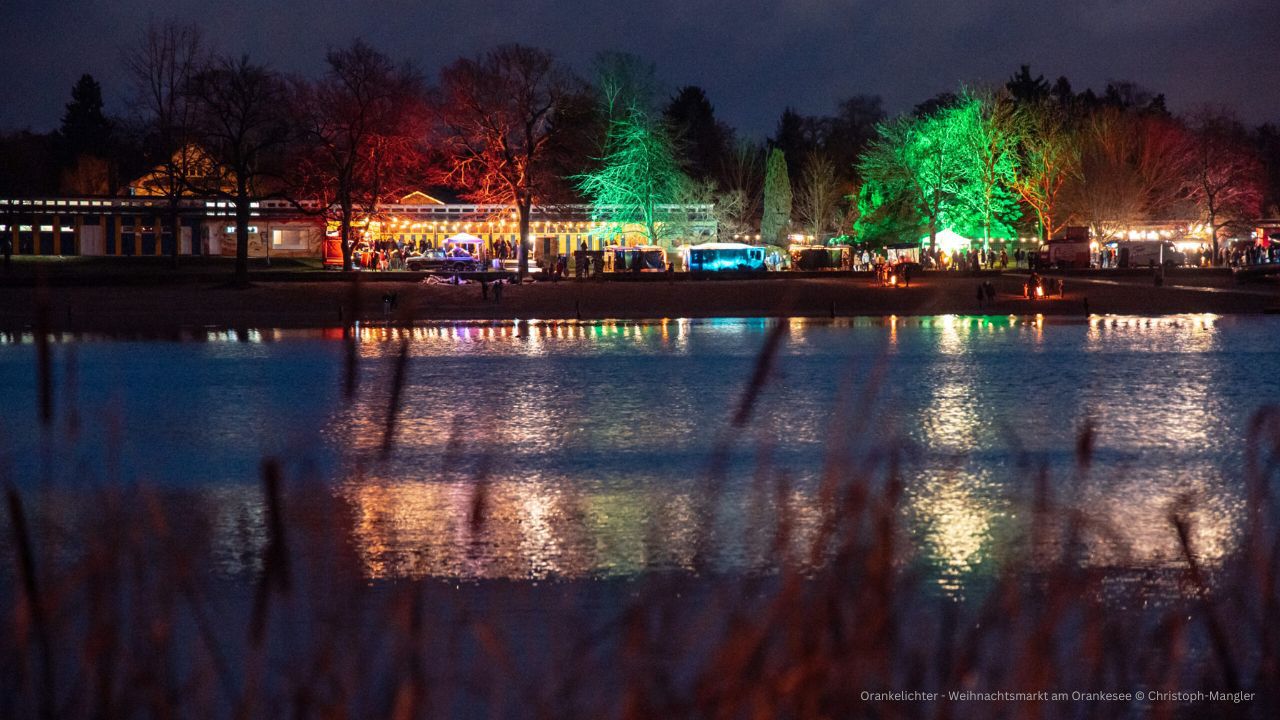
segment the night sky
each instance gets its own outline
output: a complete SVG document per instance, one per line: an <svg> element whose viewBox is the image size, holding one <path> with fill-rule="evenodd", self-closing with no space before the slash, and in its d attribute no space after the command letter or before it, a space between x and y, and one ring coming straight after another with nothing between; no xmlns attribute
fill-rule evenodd
<svg viewBox="0 0 1280 720"><path fill-rule="evenodd" d="M736 0L732 3L691 0L520 0L439 0L434 2L333 0L224 0L220 2L185 0L3 0L0 4L0 88L0 128L54 129L77 76L88 71L102 82L110 113L124 113L125 80L119 59L123 46L137 38L150 16L200 22L221 50L249 55L285 71L312 74L319 70L326 47L345 44L358 35L396 58L411 58L430 74L455 57L513 41L551 48L576 68L584 71L597 50L619 48L654 60L664 83L703 85L723 120L758 138L770 133L783 107L789 104L808 114L831 113L838 99L855 93L881 94L889 111L895 113L960 82L1003 82L1024 62L1050 80L1065 73L1078 91L1089 85L1100 91L1108 80L1129 80L1167 95L1171 109L1183 112L1205 102L1230 106L1249 124L1280 120L1280 3L1276 0L900 0Z"/></svg>

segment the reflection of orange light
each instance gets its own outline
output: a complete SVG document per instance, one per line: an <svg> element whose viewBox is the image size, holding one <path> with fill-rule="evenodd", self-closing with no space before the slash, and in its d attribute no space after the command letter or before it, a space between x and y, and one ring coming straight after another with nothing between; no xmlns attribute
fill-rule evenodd
<svg viewBox="0 0 1280 720"><path fill-rule="evenodd" d="M889 284L892 286L896 286L897 282L897 278L896 275L891 275L889 279Z"/></svg>
<svg viewBox="0 0 1280 720"><path fill-rule="evenodd" d="M1042 286L1037 286L1035 290L1036 296L1039 297L1043 297L1044 295L1044 290Z"/></svg>

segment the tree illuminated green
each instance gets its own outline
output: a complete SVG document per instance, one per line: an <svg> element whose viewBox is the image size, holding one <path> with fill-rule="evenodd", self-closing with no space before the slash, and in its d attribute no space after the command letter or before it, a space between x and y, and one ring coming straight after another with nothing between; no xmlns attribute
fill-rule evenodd
<svg viewBox="0 0 1280 720"><path fill-rule="evenodd" d="M859 162L859 169L864 181L858 200L860 216L857 227L860 239L867 240L893 232L927 234L932 248L940 231L947 228L967 237L981 237L986 241L995 236L1009 237L1020 214L1016 197L1010 187L1016 164L1014 138L1000 113L1006 112L995 104L965 93L949 103L940 105L923 117L907 116L879 127L879 133Z"/></svg>
<svg viewBox="0 0 1280 720"><path fill-rule="evenodd" d="M671 139L663 127L651 121L642 109L633 105L624 113L619 114L610 121L604 155L597 170L576 177L579 188L593 204L595 217L606 222L616 234L626 225L641 225L649 244L658 244L678 233L681 225L669 212L669 206L680 202L688 190L689 180L682 171Z"/></svg>
<svg viewBox="0 0 1280 720"><path fill-rule="evenodd" d="M965 93L959 104L945 112L945 121L950 125L961 146L959 157L963 170L963 182L958 184L955 198L958 214L967 214L969 222L965 222L959 217L953 218L949 227L963 235L982 238L984 248L989 247L993 233L1002 237L1009 237L1016 234L1012 226L1021 215L1016 198L1010 188L1015 180L1017 165L1017 135L1011 119L1013 107L1007 99L994 96L980 97Z"/></svg>
<svg viewBox="0 0 1280 720"><path fill-rule="evenodd" d="M879 136L872 142L858 167L865 181L862 214L871 223L885 209L891 214L900 213L905 206L913 209L921 221L917 224L929 234L931 248L936 244L936 233L945 228L944 217L952 206L955 194L963 176L962 167L958 161L960 152L958 138L941 114L935 114L924 118L904 117L880 127Z"/></svg>
<svg viewBox="0 0 1280 720"><path fill-rule="evenodd" d="M859 242L878 247L901 241L905 238L916 239L925 230L921 224L920 217L910 197L878 179L867 178L859 188L856 198L857 218L852 225L853 233Z"/></svg>

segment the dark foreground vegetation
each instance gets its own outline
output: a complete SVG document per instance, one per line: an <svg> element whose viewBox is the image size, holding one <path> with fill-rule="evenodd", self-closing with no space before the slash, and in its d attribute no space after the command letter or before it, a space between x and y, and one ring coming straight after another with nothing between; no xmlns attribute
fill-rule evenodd
<svg viewBox="0 0 1280 720"><path fill-rule="evenodd" d="M713 575L699 554L685 567L628 578L569 578L534 581L373 580L352 539L354 510L318 478L268 457L261 465L262 514L248 571L229 577L217 570L214 523L187 498L112 476L110 466L83 469L83 481L108 480L85 507L61 502L56 485L6 490L0 595L0 716L52 718L198 717L393 718L432 717L958 717L1276 717L1280 710L1280 537L1274 493L1280 450L1280 409L1262 409L1250 424L1247 459L1239 474L1249 508L1241 536L1224 562L1206 565L1194 540L1194 497L1168 507L1168 536L1181 557L1162 570L1136 571L1121 560L1104 565L1082 563L1081 539L1109 537L1108 528L1076 499L1089 480L1093 429L1081 428L1073 477L1051 477L1033 464L1025 467L1023 551L1003 560L990 586L961 599L938 591L920 572L900 512L899 447L858 450L867 400L850 395L840 407L847 424L831 430L816 523L802 527L779 501L770 526L752 529L773 544L774 571L752 576ZM1020 692L1222 691L1239 701L972 702L949 700L947 691ZM50 347L42 333L36 336L40 418L6 418L43 424L51 464L60 445L76 440L75 408L56 406ZM768 339L720 443L748 432L785 323ZM355 458L356 476L394 450L407 343L391 387L377 391L385 401L381 445ZM490 514L485 476L477 475L465 522L471 542L482 542ZM697 517L710 518L722 497L724 469L717 453L708 467ZM787 473L763 466L751 483L760 503L787 497ZM940 691L943 697L929 702L872 701L863 692ZM346 376L353 379L357 354L351 353Z"/></svg>

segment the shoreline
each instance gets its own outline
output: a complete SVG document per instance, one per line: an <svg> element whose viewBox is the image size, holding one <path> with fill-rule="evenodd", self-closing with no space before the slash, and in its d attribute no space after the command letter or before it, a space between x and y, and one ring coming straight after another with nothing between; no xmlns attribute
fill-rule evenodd
<svg viewBox="0 0 1280 720"><path fill-rule="evenodd" d="M409 325L422 322L553 320L657 320L665 318L833 318L949 315L1046 316L1218 314L1222 315L1280 313L1280 285L1269 283L1238 287L1211 276L1201 285L1186 285L1187 277L1173 277L1162 287L1153 286L1148 276L1063 277L1064 295L1032 301L1021 297L1026 271L965 276L947 273L926 273L906 287L883 288L869 278L852 276L752 279L611 281L581 280L541 281L506 287L498 303L491 289L484 300L479 284L456 285L392 279L352 282L252 279L249 287L232 287L225 283L189 282L146 285L96 284L84 280L73 284L0 286L0 332L26 332L40 324L54 332L123 332L229 328L325 329L351 323ZM995 301L978 303L977 287L987 281L996 289ZM391 293L396 298L393 310L383 300Z"/></svg>

